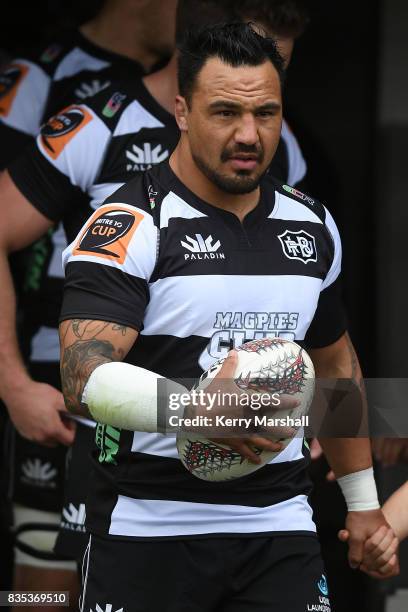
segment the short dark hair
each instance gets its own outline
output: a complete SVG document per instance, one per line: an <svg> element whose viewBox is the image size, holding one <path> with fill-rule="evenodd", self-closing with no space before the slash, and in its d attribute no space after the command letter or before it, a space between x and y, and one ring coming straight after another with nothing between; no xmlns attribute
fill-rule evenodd
<svg viewBox="0 0 408 612"><path fill-rule="evenodd" d="M203 27L223 22L224 23L238 20L238 14L234 6L234 0L178 0L176 18L176 41L177 45L181 44L187 31L194 27ZM240 0L236 1L240 4Z"/></svg>
<svg viewBox="0 0 408 612"><path fill-rule="evenodd" d="M303 33L309 22L309 12L306 0L231 0L235 10L237 18L260 23L270 31L277 35L297 38Z"/></svg>
<svg viewBox="0 0 408 612"><path fill-rule="evenodd" d="M284 62L277 49L275 41L256 32L250 24L238 22L223 24L201 28L191 28L186 34L183 43L179 48L178 65L178 82L180 94L190 103L197 76L209 58L216 57L233 67L246 66L257 66L269 60L278 72L281 83L283 83L284 75Z"/></svg>

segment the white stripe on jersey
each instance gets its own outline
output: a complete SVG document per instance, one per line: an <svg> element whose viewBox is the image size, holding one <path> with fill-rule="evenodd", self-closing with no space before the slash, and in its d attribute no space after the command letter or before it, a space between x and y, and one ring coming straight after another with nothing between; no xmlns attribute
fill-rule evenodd
<svg viewBox="0 0 408 612"><path fill-rule="evenodd" d="M190 205L173 192L169 192L162 202L160 212L160 229L168 227L169 220L173 218L183 218L188 219L202 217L208 216Z"/></svg>
<svg viewBox="0 0 408 612"><path fill-rule="evenodd" d="M119 183L109 183L93 184L89 187L87 192L91 199L90 204L91 208L95 209L99 208L104 201L106 199L117 190L125 184L121 182Z"/></svg>
<svg viewBox="0 0 408 612"><path fill-rule="evenodd" d="M263 507L198 503L167 500L141 500L120 495L111 516L109 535L141 537L156 537L209 534L235 533L239 534L269 532L307 531L316 532L316 527L312 519L312 511L305 495L299 495L271 506Z"/></svg>
<svg viewBox="0 0 408 612"><path fill-rule="evenodd" d="M179 459L175 438L174 436L170 435L146 433L142 432L134 432L133 440L131 450L133 452L146 453L152 455L175 459ZM279 455L269 461L268 464L299 460L304 458L302 451L303 441L303 437L300 436L293 439Z"/></svg>
<svg viewBox="0 0 408 612"><path fill-rule="evenodd" d="M98 58L90 55L80 48L76 47L69 52L60 63L54 75L54 81L59 81L66 78L77 75L79 72L86 71L97 72L111 65L109 61L98 59Z"/></svg>
<svg viewBox="0 0 408 612"><path fill-rule="evenodd" d="M281 136L286 145L288 158L288 176L287 183L290 185L295 185L303 179L306 173L306 164L297 140L284 118L283 118Z"/></svg>
<svg viewBox="0 0 408 612"><path fill-rule="evenodd" d="M311 210L304 205L299 203L288 197L278 192L275 192L275 206L268 218L271 218L285 220L308 221L322 225L322 222L318 216Z"/></svg>
<svg viewBox="0 0 408 612"><path fill-rule="evenodd" d="M79 108L83 108L86 113L92 115L92 120L82 127L66 145L56 159L52 158L47 149L42 143L42 137L40 134L36 140L38 146L41 152L55 168L69 178L70 182L74 185L79 187L82 191L87 192L88 188L95 180L100 169L101 163L104 157L106 146L110 143L111 133L102 120L88 107L84 105L78 105Z"/></svg>
<svg viewBox="0 0 408 612"><path fill-rule="evenodd" d="M1 115L1 121L8 126L17 130L33 136L37 135L40 129L43 114L48 95L51 80L49 76L37 65L25 59L17 59L12 62L11 66L16 64L21 65L27 68L27 72L18 85L17 91L9 112L5 115Z"/></svg>
<svg viewBox="0 0 408 612"><path fill-rule="evenodd" d="M31 347L30 360L34 362L54 361L59 362L60 358L60 347L58 329L44 326L41 326L33 337L31 343Z"/></svg>
<svg viewBox="0 0 408 612"><path fill-rule="evenodd" d="M335 249L332 265L331 266L322 285L322 290L326 288L332 284L336 279L340 273L341 269L342 251L342 247L340 235L334 220L330 212L325 207L326 215L326 226L332 237Z"/></svg>
<svg viewBox="0 0 408 612"><path fill-rule="evenodd" d="M140 213L143 217L137 229L131 239L127 248L127 254L123 265L112 259L98 257L90 255L83 255L73 254L73 251L84 228L81 229L76 238L65 250L62 256L64 269L69 262L76 262L81 261L92 262L109 266L119 269L128 274L147 280L149 280L156 263L156 247L158 240L158 229L154 224L153 219L149 213L137 207L126 204L113 202L99 207L98 212L102 215L105 208L114 206ZM132 257L133 250L135 256Z"/></svg>
<svg viewBox="0 0 408 612"><path fill-rule="evenodd" d="M300 313L298 323L290 339L303 339L314 315L321 288L322 280L318 278L294 275L264 276L222 275L187 276L167 277L156 281L150 285L150 300L145 313L143 335L158 335L163 334L178 337L186 338L192 335L211 337L214 332L221 331L223 327L214 328L217 312L234 314L238 303L242 313L252 312L254 308L254 295L257 295L257 313L269 313L272 307L274 312L289 312ZM251 330L247 328L245 330L237 329L237 334L246 332L248 341ZM261 333L275 335L273 330L266 327ZM305 311L304 295L308 296L307 311ZM268 287L264 292L260 291L259 287ZM244 336L237 346L245 340ZM253 329L254 334L259 330Z"/></svg>
<svg viewBox="0 0 408 612"><path fill-rule="evenodd" d="M52 239L53 249L52 254L48 268L47 273L48 277L64 279L64 271L62 265L62 255L64 250L67 246L67 241L65 231L61 222L53 233L51 239Z"/></svg>
<svg viewBox="0 0 408 612"><path fill-rule="evenodd" d="M112 135L112 137L135 133L144 128L157 128L164 127L164 124L161 122L144 108L137 100L134 100L123 112L115 129Z"/></svg>

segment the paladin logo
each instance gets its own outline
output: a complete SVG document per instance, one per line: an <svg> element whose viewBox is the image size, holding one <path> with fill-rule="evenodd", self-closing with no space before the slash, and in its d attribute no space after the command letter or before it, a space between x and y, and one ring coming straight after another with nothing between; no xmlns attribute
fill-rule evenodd
<svg viewBox="0 0 408 612"><path fill-rule="evenodd" d="M62 513L61 528L67 529L73 531L81 532L85 532L85 526L86 513L85 504L81 503L78 509L70 502L68 509L63 507Z"/></svg>
<svg viewBox="0 0 408 612"><path fill-rule="evenodd" d="M102 83L99 80L95 79L88 83L81 83L79 87L74 92L76 97L82 100L95 95L106 88L110 85L109 81Z"/></svg>
<svg viewBox="0 0 408 612"><path fill-rule="evenodd" d="M309 262L317 262L317 251L314 237L303 230L295 231L286 230L285 232L278 236L282 246L284 255L290 259L301 261L306 264Z"/></svg>
<svg viewBox="0 0 408 612"><path fill-rule="evenodd" d="M221 245L220 241L218 240L214 243L211 235L204 239L201 234L195 234L195 239L186 235L187 242L181 241L181 245L191 253L184 253L184 260L225 259L225 254L217 252Z"/></svg>
<svg viewBox="0 0 408 612"><path fill-rule="evenodd" d="M32 460L28 459L22 466L22 470L23 474L21 480L27 484L34 485L38 487L49 488L55 488L56 484L54 479L57 475L57 469L53 468L49 462L43 464L40 459L37 458Z"/></svg>
<svg viewBox="0 0 408 612"><path fill-rule="evenodd" d="M153 149L151 143L145 142L142 148L134 144L132 146L132 151L126 150L126 158L133 163L128 163L126 167L127 171L144 171L150 169L153 165L158 164L168 158L169 154L169 150L162 151L162 145L158 144Z"/></svg>
<svg viewBox="0 0 408 612"><path fill-rule="evenodd" d="M114 611L112 605L113 604L105 604L105 607L103 608L100 607L99 604L96 604L95 612L124 612L124 608L123 607ZM92 608L91 607L90 612L94 612Z"/></svg>

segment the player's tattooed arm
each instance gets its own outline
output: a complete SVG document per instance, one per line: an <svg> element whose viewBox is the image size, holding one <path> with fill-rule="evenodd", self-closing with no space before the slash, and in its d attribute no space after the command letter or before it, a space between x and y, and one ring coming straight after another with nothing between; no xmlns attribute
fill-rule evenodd
<svg viewBox="0 0 408 612"><path fill-rule="evenodd" d="M93 370L100 365L114 361L122 361L136 340L138 333L133 329L125 326L110 322L94 320L73 319L62 322L60 326L61 360L61 373L62 389L67 409L73 413L88 417L90 416L87 406L82 401L82 397L85 386Z"/></svg>

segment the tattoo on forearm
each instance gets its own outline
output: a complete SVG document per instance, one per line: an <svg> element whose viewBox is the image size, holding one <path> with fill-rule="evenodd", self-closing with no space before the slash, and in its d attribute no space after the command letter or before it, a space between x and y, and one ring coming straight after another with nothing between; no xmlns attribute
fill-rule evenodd
<svg viewBox="0 0 408 612"><path fill-rule="evenodd" d="M104 339L98 339L97 336L108 328L125 336L127 327L98 321L72 320L63 335L65 349L64 349L61 360L61 376L63 393L68 410L77 413L79 412L85 416L90 416L86 405L82 403L82 396L84 388L89 377L95 368L104 363L121 360L125 357L123 349L115 347L112 343ZM65 346L66 338L70 331L76 339L71 345Z"/></svg>

